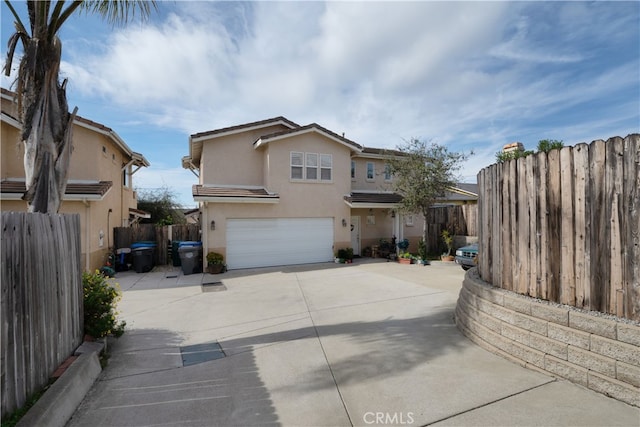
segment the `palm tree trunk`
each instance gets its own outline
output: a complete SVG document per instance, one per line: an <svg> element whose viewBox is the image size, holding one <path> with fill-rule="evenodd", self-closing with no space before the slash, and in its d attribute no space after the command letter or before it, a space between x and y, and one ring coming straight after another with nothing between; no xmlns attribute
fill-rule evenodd
<svg viewBox="0 0 640 427"><path fill-rule="evenodd" d="M29 212L58 213L66 188L67 176L72 148L72 126L77 109L70 115L66 95L65 82L59 84L58 77L61 54L60 40L56 36L51 44L33 37L24 53L29 56L20 66L32 67L31 73L25 73L26 79L20 82L22 86L21 112L23 124L22 140L24 144L24 159L26 191L22 198L27 201Z"/></svg>

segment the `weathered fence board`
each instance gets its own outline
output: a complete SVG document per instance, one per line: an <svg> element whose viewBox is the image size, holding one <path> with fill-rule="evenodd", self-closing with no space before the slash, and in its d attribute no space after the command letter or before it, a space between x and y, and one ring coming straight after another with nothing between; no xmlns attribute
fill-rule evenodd
<svg viewBox="0 0 640 427"><path fill-rule="evenodd" d="M591 310L596 310L640 321L640 134L632 134L623 139L618 137L537 154L483 169L478 175L480 198L478 205L480 250L478 268L483 279L494 285L532 296Z"/></svg>
<svg viewBox="0 0 640 427"><path fill-rule="evenodd" d="M83 306L80 255L80 223L78 215L53 215L16 212L2 212L2 293L0 318L2 323L0 352L1 380L1 410L5 415L23 406L27 398L47 384L50 374L80 345L83 334Z"/></svg>
<svg viewBox="0 0 640 427"><path fill-rule="evenodd" d="M160 265L171 264L170 251L171 247L169 241L200 241L200 230L199 225L191 224L168 225L162 226L151 224L138 224L131 227L120 227L114 228L114 236L115 248L128 248L133 243L141 241L151 241L156 243L156 249L154 252L154 263Z"/></svg>

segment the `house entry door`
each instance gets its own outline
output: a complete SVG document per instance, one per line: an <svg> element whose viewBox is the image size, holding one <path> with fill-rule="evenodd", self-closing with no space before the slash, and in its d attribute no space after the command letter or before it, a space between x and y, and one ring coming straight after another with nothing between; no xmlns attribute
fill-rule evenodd
<svg viewBox="0 0 640 427"><path fill-rule="evenodd" d="M360 216L351 216L351 246L353 249L354 255L360 255Z"/></svg>

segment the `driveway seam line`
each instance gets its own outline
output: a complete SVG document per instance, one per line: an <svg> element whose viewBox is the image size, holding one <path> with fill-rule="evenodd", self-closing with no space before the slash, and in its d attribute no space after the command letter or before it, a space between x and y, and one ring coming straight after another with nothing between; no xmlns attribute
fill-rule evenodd
<svg viewBox="0 0 640 427"><path fill-rule="evenodd" d="M295 273L296 281L300 292L302 296L306 306L309 317L317 338L319 344L323 354L326 363L331 375L341 402L345 411L347 417L351 426L353 427L354 425L353 421L350 414L345 402L344 398L341 392L334 373L328 358L316 325L305 294L303 290L297 273Z"/></svg>
<svg viewBox="0 0 640 427"><path fill-rule="evenodd" d="M435 424L458 416L467 413L471 412L484 407L492 405L496 403L510 398L536 389L552 383L558 381L554 378L546 382L511 394L495 400L482 404L477 406L440 419L430 422L426 424L422 425L422 427L430 426Z"/></svg>

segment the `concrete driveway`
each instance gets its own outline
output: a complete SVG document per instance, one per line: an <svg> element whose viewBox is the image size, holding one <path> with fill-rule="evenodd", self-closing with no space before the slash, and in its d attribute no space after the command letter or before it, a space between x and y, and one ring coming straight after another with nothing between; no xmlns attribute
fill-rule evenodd
<svg viewBox="0 0 640 427"><path fill-rule="evenodd" d="M361 261L351 265L324 264L227 272L221 275L184 275L168 271L143 274L119 273L117 280L125 293L119 307L129 329L121 339L110 341L111 361L68 425L72 426L217 426L281 425L290 426L445 425L640 425L640 410L573 384L516 365L484 350L467 340L455 327L453 314L464 272L454 264L437 262L425 267L373 261ZM201 283L222 282L202 287Z"/></svg>

